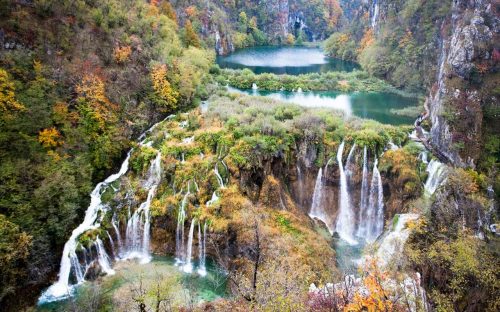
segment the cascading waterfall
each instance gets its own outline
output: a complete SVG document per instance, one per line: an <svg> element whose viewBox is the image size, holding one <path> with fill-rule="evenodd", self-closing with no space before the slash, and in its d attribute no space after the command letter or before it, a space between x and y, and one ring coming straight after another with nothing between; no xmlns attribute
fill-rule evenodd
<svg viewBox="0 0 500 312"><path fill-rule="evenodd" d="M359 237L365 237L367 230L366 225L367 225L365 221L367 217L368 203L369 196L368 175L368 161L367 148L365 145L363 152L363 160L362 181L360 198L359 213L357 235Z"/></svg>
<svg viewBox="0 0 500 312"><path fill-rule="evenodd" d="M347 179L343 165L342 158L345 143L344 141L340 144L337 155L337 159L339 167L340 175L340 181L339 204L339 214L337 220L336 226L336 230L341 238L351 245L355 245L358 242L353 238L354 228L354 214L351 207L350 196L348 190Z"/></svg>
<svg viewBox="0 0 500 312"><path fill-rule="evenodd" d="M326 166L325 167L324 176L327 177L328 173L328 169L330 164L334 159L334 157L331 157L327 162Z"/></svg>
<svg viewBox="0 0 500 312"><path fill-rule="evenodd" d="M354 164L353 160L355 149L356 151L356 144L353 144L347 158L345 166L345 173L348 180L352 175L353 173Z"/></svg>
<svg viewBox="0 0 500 312"><path fill-rule="evenodd" d="M112 268L110 263L110 259L104 247L102 240L97 236L96 239L95 244L97 249L98 257L98 262L101 268L106 274L111 275L115 274L115 272Z"/></svg>
<svg viewBox="0 0 500 312"><path fill-rule="evenodd" d="M331 234L333 234L333 230L331 225L327 218L327 215L324 209L323 204L323 191L322 168L320 168L318 172L313 195L311 208L309 214L310 218L316 218L320 220L325 223L329 230Z"/></svg>
<svg viewBox="0 0 500 312"><path fill-rule="evenodd" d="M205 221L203 228L203 236L201 236L201 223L198 223L198 235L199 257L199 266L198 271L197 271L200 276L205 276L207 275L206 266L206 231L207 225Z"/></svg>
<svg viewBox="0 0 500 312"><path fill-rule="evenodd" d="M220 174L218 168L218 163L216 163L214 168L214 172L215 174L220 187L220 188L224 188L225 187L224 184L223 179Z"/></svg>
<svg viewBox="0 0 500 312"><path fill-rule="evenodd" d="M194 229L196 222L196 218L193 218L191 224L189 232L188 241L186 251L186 263L183 267L183 271L187 273L192 273L193 268L192 261L192 256Z"/></svg>
<svg viewBox="0 0 500 312"><path fill-rule="evenodd" d="M384 220L383 186L380 173L378 169L378 159L375 159L373 167L372 179L370 189L370 194L368 206L367 217L365 222L367 223L366 228L365 238L367 242L372 242L383 232Z"/></svg>
<svg viewBox="0 0 500 312"><path fill-rule="evenodd" d="M115 244L113 240L113 239L108 231L106 231L108 238L110 242L112 251L114 256L115 256L115 259L118 259L118 252L115 246Z"/></svg>
<svg viewBox="0 0 500 312"><path fill-rule="evenodd" d="M81 270L76 253L77 239L80 235L89 230L98 228L100 225L97 221L98 214L106 208L102 203L101 195L109 185L117 180L128 171L129 162L132 151L129 151L127 156L121 166L119 172L108 177L105 181L98 183L90 195L92 199L88 208L87 208L83 222L76 228L73 231L69 239L65 244L62 255L58 281L53 284L43 293L39 299L39 303L49 302L59 300L71 295L73 288L69 283L70 274L72 267L76 267L75 271ZM77 272L77 277L78 283L83 282L83 278L79 280Z"/></svg>
<svg viewBox="0 0 500 312"><path fill-rule="evenodd" d="M433 159L429 163L426 171L428 172L428 177L425 184L424 188L426 195L430 196L435 193L438 187L445 181L446 177L446 165L445 165L437 160Z"/></svg>
<svg viewBox="0 0 500 312"><path fill-rule="evenodd" d="M176 263L180 264L185 262L185 257L184 234L184 226L186 218L186 208L188 197L190 194L190 190L188 185L188 189L182 200L178 215L178 219L176 233Z"/></svg>
<svg viewBox="0 0 500 312"><path fill-rule="evenodd" d="M118 256L121 256L123 245L121 235L119 229L119 224L116 218L116 215L113 215L112 222L111 222L114 229L118 245L118 249L116 252Z"/></svg>
<svg viewBox="0 0 500 312"><path fill-rule="evenodd" d="M126 252L123 258L126 259L138 258L142 263L146 263L150 261L151 257L149 249L150 243L150 205L156 193L156 191L161 179L161 153L158 152L149 169L148 178L144 186L148 191L147 199L139 207L133 214L127 223L126 240Z"/></svg>

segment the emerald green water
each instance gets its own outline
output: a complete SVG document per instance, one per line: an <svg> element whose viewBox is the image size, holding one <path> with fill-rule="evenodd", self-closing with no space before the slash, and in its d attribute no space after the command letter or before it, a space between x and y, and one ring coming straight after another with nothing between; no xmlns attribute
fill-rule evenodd
<svg viewBox="0 0 500 312"><path fill-rule="evenodd" d="M127 311L136 310L136 306L132 298L133 294L138 290L141 283L146 294L145 301L149 306L153 306L155 301L154 295L159 280L164 297L169 297L171 306L178 307L210 301L227 296L226 274L211 261L207 258L207 275L203 277L195 273L191 274L184 273L175 264L175 260L171 257L155 256L151 262L146 264L141 264L135 261L125 261L115 263L114 268L117 274L110 276L105 276L95 281L85 283L76 289L75 296L69 299L45 304L37 307L36 311L43 312L58 312L74 310L75 305L81 311L90 310L92 301L98 301L102 311Z"/></svg>
<svg viewBox="0 0 500 312"><path fill-rule="evenodd" d="M249 90L241 90L229 87L229 92L242 93L250 95L269 97L278 100L292 103L311 108L316 107L331 108L343 111L348 116L356 116L362 118L375 120L382 123L396 125L413 124L415 118L395 114L393 110L416 106L418 105L418 98L406 97L393 93L377 93L357 92L348 94L330 91L308 92L295 92L281 91L275 92L271 91Z"/></svg>
<svg viewBox="0 0 500 312"><path fill-rule="evenodd" d="M230 55L217 57L217 62L221 68L243 69L247 68L258 74L264 73L287 74L294 75L310 73L333 71L345 71L349 72L361 68L357 64L352 62L326 57L320 48L266 46L264 47L255 47L238 50Z"/></svg>

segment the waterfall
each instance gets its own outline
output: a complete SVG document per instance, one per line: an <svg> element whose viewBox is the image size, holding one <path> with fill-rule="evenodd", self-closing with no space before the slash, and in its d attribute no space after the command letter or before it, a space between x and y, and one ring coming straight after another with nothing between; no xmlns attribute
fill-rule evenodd
<svg viewBox="0 0 500 312"><path fill-rule="evenodd" d="M199 262L198 274L201 276L206 276L207 272L206 271L206 230L207 226L206 222L204 223L203 230L203 235L202 237L201 228L201 224L199 221L198 226L198 234Z"/></svg>
<svg viewBox="0 0 500 312"><path fill-rule="evenodd" d="M410 234L410 230L406 228L407 223L414 220L418 219L419 215L417 214L399 214L394 217L396 225L387 233L383 235L375 255L376 255L379 265L383 266L387 265L393 256L398 252L402 252L402 250L397 250L403 247Z"/></svg>
<svg viewBox="0 0 500 312"><path fill-rule="evenodd" d="M438 187L445 181L446 177L446 165L445 165L437 160L433 159L429 163L427 167L428 177L425 184L424 188L426 195L430 196L435 193Z"/></svg>
<svg viewBox="0 0 500 312"><path fill-rule="evenodd" d="M191 194L188 186L188 190L184 196L180 207L178 215L178 219L176 233L176 260L177 264L184 263L185 259L184 254L185 256L184 239L184 227L186 216L186 208L188 197Z"/></svg>
<svg viewBox="0 0 500 312"><path fill-rule="evenodd" d="M343 167L342 158L345 142L343 141L340 145L338 150L337 157L340 173L340 180L339 203L339 214L337 220L336 226L336 230L341 238L352 245L358 244L357 243L353 236L355 222L353 213L351 208L350 197L348 190L347 180L345 172Z"/></svg>
<svg viewBox="0 0 500 312"><path fill-rule="evenodd" d="M219 184L220 188L224 188L224 183L222 178L218 170L218 163L215 164L214 172L216 176L217 180Z"/></svg>
<svg viewBox="0 0 500 312"><path fill-rule="evenodd" d="M365 221L367 217L368 201L369 196L368 177L368 161L367 148L365 145L363 152L363 162L362 181L360 198L359 213L358 224L357 237L365 237L367 229Z"/></svg>
<svg viewBox="0 0 500 312"><path fill-rule="evenodd" d="M187 255L186 256L186 263L183 267L183 271L187 273L191 273L193 269L192 260L192 248L193 244L194 228L196 223L196 219L194 218L193 217L191 224L189 232L188 241L186 251Z"/></svg>
<svg viewBox="0 0 500 312"><path fill-rule="evenodd" d="M377 0L374 0L373 3L372 9L371 26L373 28L375 28L377 25L379 13L379 5Z"/></svg>
<svg viewBox="0 0 500 312"><path fill-rule="evenodd" d="M95 243L97 248L98 256L98 262L101 268L105 273L109 275L113 275L115 272L111 267L109 256L107 254L102 242L98 236L97 235Z"/></svg>
<svg viewBox="0 0 500 312"><path fill-rule="evenodd" d="M363 222L367 222L366 229L365 238L367 242L372 242L382 233L384 224L384 218L383 187L382 183L381 176L378 169L378 159L375 159L373 168L372 179L370 189L370 194L368 206L367 217Z"/></svg>
<svg viewBox="0 0 500 312"><path fill-rule="evenodd" d="M118 259L118 252L115 247L115 244L111 236L108 231L106 231L108 238L110 242L113 254L115 257L115 259Z"/></svg>
<svg viewBox="0 0 500 312"><path fill-rule="evenodd" d="M116 218L116 215L113 215L112 222L111 222L115 232L118 244L118 248L117 255L120 256L122 252L123 245L120 232L119 229L119 224Z"/></svg>
<svg viewBox="0 0 500 312"><path fill-rule="evenodd" d="M75 251L72 251L70 254L70 260L73 271L77 280L78 285L84 281L84 270L83 270Z"/></svg>
<svg viewBox="0 0 500 312"><path fill-rule="evenodd" d="M334 159L334 157L331 157L327 162L326 167L325 165L325 169L324 176L327 177L328 173L328 168L330 164Z"/></svg>
<svg viewBox="0 0 500 312"><path fill-rule="evenodd" d="M348 155L345 166L345 173L347 178L349 178L352 176L353 172L353 165L354 167L353 158L354 152L356 148L356 144L353 144Z"/></svg>
<svg viewBox="0 0 500 312"><path fill-rule="evenodd" d="M80 235L89 230L100 227L98 223L96 224L98 214L105 209L104 205L102 204L101 195L105 190L107 186L116 181L128 171L130 156L132 151L129 151L126 158L122 164L119 172L108 177L105 181L98 183L90 195L91 197L91 202L85 213L85 216L83 221L78 227L73 230L71 235L67 242L65 243L61 259L59 275L58 281L49 287L39 298L39 303L49 302L59 300L64 298L71 294L73 290L71 285L69 285L69 281L71 269L75 264L75 257L77 262L76 251L77 239ZM78 267L74 270L78 273Z"/></svg>
<svg viewBox="0 0 500 312"><path fill-rule="evenodd" d="M329 230L331 234L333 234L333 230L329 221L328 220L327 215L322 204L323 200L323 190L322 171L321 167L318 172L313 195L311 208L309 214L310 218L316 218L320 220L325 223Z"/></svg>
<svg viewBox="0 0 500 312"><path fill-rule="evenodd" d="M299 201L301 206L303 205L304 195L304 188L303 175L299 164L297 163L296 167L297 171L297 175L299 191L299 195L300 199Z"/></svg>
<svg viewBox="0 0 500 312"><path fill-rule="evenodd" d="M252 90L256 91L258 88L258 87L255 82L254 84L253 82L252 86Z"/></svg>
<svg viewBox="0 0 500 312"><path fill-rule="evenodd" d="M150 261L151 257L149 249L150 243L150 205L156 193L156 191L161 179L161 153L158 152L149 169L148 178L144 185L145 188L148 189L148 193L146 201L142 203L127 222L126 241L126 253L123 259L131 259L136 258L140 259L141 263L146 263Z"/></svg>
<svg viewBox="0 0 500 312"><path fill-rule="evenodd" d="M214 204L212 203L215 203L219 198L216 193L216 191L214 191L210 200L206 202L206 206L210 206Z"/></svg>

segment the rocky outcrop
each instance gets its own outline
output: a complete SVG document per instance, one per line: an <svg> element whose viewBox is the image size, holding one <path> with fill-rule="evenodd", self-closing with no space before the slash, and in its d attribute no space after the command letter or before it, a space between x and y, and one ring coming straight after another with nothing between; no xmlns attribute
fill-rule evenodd
<svg viewBox="0 0 500 312"><path fill-rule="evenodd" d="M441 50L436 82L432 88L429 97L431 123L432 121L431 138L432 144L454 164L458 166L467 166L474 167L481 153L483 110L485 99L491 97L488 91L481 90L481 84L477 81L486 76L489 69L495 66L493 56L495 49L491 44L498 39L499 27L499 20L491 1L475 1L455 0L453 3L451 19L442 22Z"/></svg>

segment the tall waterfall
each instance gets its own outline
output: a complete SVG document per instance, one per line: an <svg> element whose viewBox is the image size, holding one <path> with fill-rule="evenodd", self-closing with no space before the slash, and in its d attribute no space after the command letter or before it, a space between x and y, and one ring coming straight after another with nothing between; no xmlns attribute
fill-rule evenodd
<svg viewBox="0 0 500 312"><path fill-rule="evenodd" d="M70 295L74 288L69 283L70 273L74 263L77 272L81 269L76 254L77 238L86 231L100 227L99 221L97 221L98 214L104 211L105 207L102 203L101 195L109 185L117 180L126 173L128 169L131 152L130 150L118 173L109 176L105 181L98 183L90 195L92 199L88 208L87 208L83 222L76 228L73 231L70 237L64 246L61 261L58 281L53 284L43 293L39 299L39 303L49 302L62 299ZM77 279L79 283L83 282L83 273L80 278Z"/></svg>
<svg viewBox="0 0 500 312"><path fill-rule="evenodd" d="M357 241L353 237L355 221L354 218L354 214L351 207L351 203L350 196L348 190L347 180L345 172L342 161L342 157L345 143L344 141L340 144L337 155L337 159L339 167L340 175L339 207L339 214L337 220L336 226L336 230L339 234L341 238L350 244L353 245L357 244Z"/></svg>
<svg viewBox="0 0 500 312"><path fill-rule="evenodd" d="M146 201L142 203L127 222L126 241L126 252L123 258L127 259L138 258L142 263L146 263L150 261L151 257L149 249L150 243L150 205L156 193L156 191L161 179L161 153L158 152L149 169L148 178L144 185L145 188L148 189L148 193Z"/></svg>
<svg viewBox="0 0 500 312"><path fill-rule="evenodd" d="M374 28L377 26L379 14L379 5L378 0L373 0L373 2L371 12L371 27Z"/></svg>
<svg viewBox="0 0 500 312"><path fill-rule="evenodd" d="M429 196L435 193L438 187L445 181L446 177L446 165L445 165L437 160L433 159L429 163L427 168L428 176L424 187L425 193Z"/></svg>
<svg viewBox="0 0 500 312"><path fill-rule="evenodd" d="M102 240L97 236L96 239L95 243L97 248L98 256L98 262L101 268L105 273L109 275L113 275L115 272L112 268L111 266L110 259L104 247Z"/></svg>
<svg viewBox="0 0 500 312"><path fill-rule="evenodd" d="M119 228L119 224L116 217L116 214L114 214L112 218L112 222L111 223L114 229L117 240L118 246L118 250L115 250L115 257L118 256L118 257L121 256L123 245L121 236Z"/></svg>
<svg viewBox="0 0 500 312"><path fill-rule="evenodd" d="M310 218L316 218L320 220L325 223L329 230L331 234L333 234L333 230L323 206L323 191L322 168L320 168L318 172L313 195L311 208L309 214Z"/></svg>
<svg viewBox="0 0 500 312"><path fill-rule="evenodd" d="M353 161L354 153L356 149L356 144L353 144L347 158L345 166L345 172L346 176L348 179L352 176L353 172L354 165L355 165Z"/></svg>
<svg viewBox="0 0 500 312"><path fill-rule="evenodd" d="M184 227L186 216L186 208L188 197L190 194L189 185L188 190L184 196L178 213L178 219L176 233L176 263L184 263L185 259L184 233Z"/></svg>
<svg viewBox="0 0 500 312"><path fill-rule="evenodd" d="M368 242L372 242L383 232L384 220L383 186L381 176L378 169L378 159L375 159L373 168L372 179L370 189L370 194L367 215L365 222L367 223L366 228L365 238Z"/></svg>
<svg viewBox="0 0 500 312"><path fill-rule="evenodd" d="M359 237L365 237L367 231L366 224L365 220L367 219L368 209L369 190L368 179L368 161L367 148L365 145L363 152L363 160L362 181L360 198L359 213L357 235Z"/></svg>
<svg viewBox="0 0 500 312"><path fill-rule="evenodd" d="M206 230L207 226L206 221L203 227L203 233L202 235L201 226L201 222L199 222L198 225L198 245L199 263L198 274L201 276L206 276L207 273L206 268Z"/></svg>
<svg viewBox="0 0 500 312"><path fill-rule="evenodd" d="M187 273L191 273L193 269L192 260L193 243L194 229L196 222L196 218L192 218L191 224L189 232L188 241L186 251L186 262L184 266L183 267L183 271Z"/></svg>

